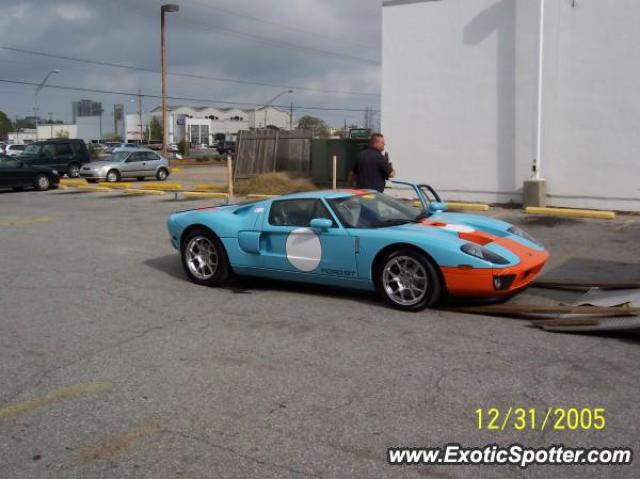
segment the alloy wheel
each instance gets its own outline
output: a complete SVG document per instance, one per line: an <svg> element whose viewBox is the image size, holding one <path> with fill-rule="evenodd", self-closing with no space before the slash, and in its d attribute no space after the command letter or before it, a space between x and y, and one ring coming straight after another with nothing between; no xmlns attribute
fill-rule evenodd
<svg viewBox="0 0 640 479"><path fill-rule="evenodd" d="M385 266L383 272L383 285L385 292L391 301L402 306L413 306L421 302L427 293L429 282L427 272L425 268L417 259L410 256L399 256L391 259Z"/></svg>
<svg viewBox="0 0 640 479"><path fill-rule="evenodd" d="M217 248L213 241L204 236L197 236L190 240L185 250L185 259L190 272L197 278L201 280L207 280L213 277L217 270L219 261L219 257Z"/></svg>

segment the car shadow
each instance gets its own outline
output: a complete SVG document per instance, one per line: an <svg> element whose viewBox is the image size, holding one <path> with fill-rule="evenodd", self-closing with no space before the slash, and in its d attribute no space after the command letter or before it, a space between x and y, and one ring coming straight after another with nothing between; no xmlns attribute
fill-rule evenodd
<svg viewBox="0 0 640 479"><path fill-rule="evenodd" d="M376 297L374 293L354 289L286 281L282 280L250 277L235 277L219 288L235 294L252 294L256 292L265 292L269 291L297 293L344 299L355 299L373 305L386 307L383 301ZM178 255L169 255L144 261L144 264L171 277L185 281L190 281L184 272Z"/></svg>

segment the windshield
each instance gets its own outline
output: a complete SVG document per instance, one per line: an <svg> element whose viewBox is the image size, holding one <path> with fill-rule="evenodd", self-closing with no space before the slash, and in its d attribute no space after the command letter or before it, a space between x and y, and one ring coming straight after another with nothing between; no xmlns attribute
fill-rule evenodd
<svg viewBox="0 0 640 479"><path fill-rule="evenodd" d="M37 155L41 152L42 145L31 144L33 145L28 145L24 150L24 154L27 155Z"/></svg>
<svg viewBox="0 0 640 479"><path fill-rule="evenodd" d="M407 205L400 201L380 193L370 193L343 198L329 200L330 204L345 227L359 229L388 227L420 221L426 216L419 210Z"/></svg>
<svg viewBox="0 0 640 479"><path fill-rule="evenodd" d="M129 152L120 151L120 152L113 153L113 154L106 158L105 159L104 161L111 162L119 163L123 162L129 157L131 153Z"/></svg>

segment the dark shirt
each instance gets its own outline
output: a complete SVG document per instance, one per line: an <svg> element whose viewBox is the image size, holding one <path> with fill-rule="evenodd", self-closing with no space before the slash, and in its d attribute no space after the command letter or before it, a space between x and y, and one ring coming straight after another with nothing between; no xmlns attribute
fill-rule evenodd
<svg viewBox="0 0 640 479"><path fill-rule="evenodd" d="M380 192L384 191L386 181L390 176L393 169L387 157L377 150L369 146L359 153L357 160L353 168L353 172L356 176L358 189L367 189L376 190Z"/></svg>

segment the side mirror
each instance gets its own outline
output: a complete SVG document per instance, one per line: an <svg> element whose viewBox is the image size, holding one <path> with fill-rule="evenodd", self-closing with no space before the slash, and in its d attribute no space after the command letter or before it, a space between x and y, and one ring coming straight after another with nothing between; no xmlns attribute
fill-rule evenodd
<svg viewBox="0 0 640 479"><path fill-rule="evenodd" d="M330 219L322 218L316 218L311 220L310 225L311 228L316 230L320 230L322 232L328 231L333 225L333 223Z"/></svg>
<svg viewBox="0 0 640 479"><path fill-rule="evenodd" d="M431 202L429 205L429 211L432 213L440 212L444 212L447 211L447 204L443 202Z"/></svg>

